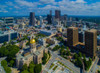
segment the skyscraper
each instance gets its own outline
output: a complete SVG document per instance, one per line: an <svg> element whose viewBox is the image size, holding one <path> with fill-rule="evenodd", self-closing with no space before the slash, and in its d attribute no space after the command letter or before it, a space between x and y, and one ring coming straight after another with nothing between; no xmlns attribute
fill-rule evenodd
<svg viewBox="0 0 100 73"><path fill-rule="evenodd" d="M48 25L49 24L53 23L52 22L52 17L49 13L47 16Z"/></svg>
<svg viewBox="0 0 100 73"><path fill-rule="evenodd" d="M66 26L67 22L67 15L65 13L62 17L62 21L64 22L64 26Z"/></svg>
<svg viewBox="0 0 100 73"><path fill-rule="evenodd" d="M47 19L49 25L50 24L52 23L52 11L50 9L50 14L47 15Z"/></svg>
<svg viewBox="0 0 100 73"><path fill-rule="evenodd" d="M43 21L43 20L42 16L39 17L40 21L40 25L42 25Z"/></svg>
<svg viewBox="0 0 100 73"><path fill-rule="evenodd" d="M55 19L59 19L60 20L61 15L61 11L59 10L55 10Z"/></svg>
<svg viewBox="0 0 100 73"><path fill-rule="evenodd" d="M50 10L50 14L52 17L52 10Z"/></svg>
<svg viewBox="0 0 100 73"><path fill-rule="evenodd" d="M30 24L28 25L32 26L35 26L35 13L34 12L30 12Z"/></svg>
<svg viewBox="0 0 100 73"><path fill-rule="evenodd" d="M88 56L93 57L97 56L96 55L97 45L97 30L93 29L86 31L85 34L85 49L87 50L85 50Z"/></svg>
<svg viewBox="0 0 100 73"><path fill-rule="evenodd" d="M78 28L74 27L69 27L67 30L67 36L68 44L71 46L75 46L78 42Z"/></svg>

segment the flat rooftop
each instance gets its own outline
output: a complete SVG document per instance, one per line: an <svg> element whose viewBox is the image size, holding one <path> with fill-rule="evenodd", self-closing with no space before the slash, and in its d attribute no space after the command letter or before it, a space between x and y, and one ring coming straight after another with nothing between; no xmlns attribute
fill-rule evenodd
<svg viewBox="0 0 100 73"><path fill-rule="evenodd" d="M94 33L98 31L95 29L91 29L86 31L89 32Z"/></svg>
<svg viewBox="0 0 100 73"><path fill-rule="evenodd" d="M76 27L70 27L67 29L74 29L72 30L77 29L79 28Z"/></svg>

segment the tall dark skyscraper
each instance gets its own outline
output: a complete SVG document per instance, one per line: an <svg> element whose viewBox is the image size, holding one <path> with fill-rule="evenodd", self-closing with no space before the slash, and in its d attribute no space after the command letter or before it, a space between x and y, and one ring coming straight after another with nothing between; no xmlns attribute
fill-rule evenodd
<svg viewBox="0 0 100 73"><path fill-rule="evenodd" d="M52 17L49 13L47 16L48 25L49 24L53 23L52 22Z"/></svg>
<svg viewBox="0 0 100 73"><path fill-rule="evenodd" d="M50 14L52 17L52 10L50 10Z"/></svg>
<svg viewBox="0 0 100 73"><path fill-rule="evenodd" d="M88 56L93 57L97 56L96 55L97 45L97 30L93 29L86 31L85 34L85 46L86 50L85 50Z"/></svg>
<svg viewBox="0 0 100 73"><path fill-rule="evenodd" d="M61 15L61 11L59 10L55 10L55 18L60 20Z"/></svg>
<svg viewBox="0 0 100 73"><path fill-rule="evenodd" d="M34 12L30 12L30 24L28 25L34 26L35 24L35 13Z"/></svg>
<svg viewBox="0 0 100 73"><path fill-rule="evenodd" d="M67 36L68 44L72 46L75 46L78 42L79 41L78 38L78 28L74 27L69 27L67 30Z"/></svg>
<svg viewBox="0 0 100 73"><path fill-rule="evenodd" d="M50 9L50 14L47 15L47 19L49 25L50 24L52 23L52 11Z"/></svg>

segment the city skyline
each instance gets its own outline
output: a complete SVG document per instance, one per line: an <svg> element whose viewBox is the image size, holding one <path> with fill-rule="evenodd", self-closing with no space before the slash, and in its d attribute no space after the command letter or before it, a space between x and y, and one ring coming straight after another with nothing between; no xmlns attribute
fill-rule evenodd
<svg viewBox="0 0 100 73"><path fill-rule="evenodd" d="M0 1L0 8L1 6L0 11L0 16L29 16L30 11L31 12L35 12L36 15L47 15L51 9L53 11L53 15L54 15L54 11L57 10L61 10L62 15L65 14L72 15L76 15L81 16L79 15L86 16L100 16L99 9L100 5L100 1L98 0L99 1L85 0L49 0L51 1L45 0L33 0L35 1L29 0L11 0L7 1L4 0Z"/></svg>

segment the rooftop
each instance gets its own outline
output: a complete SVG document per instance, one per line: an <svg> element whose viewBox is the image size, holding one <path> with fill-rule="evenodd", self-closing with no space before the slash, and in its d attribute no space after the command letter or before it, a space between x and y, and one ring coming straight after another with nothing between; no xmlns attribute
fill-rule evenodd
<svg viewBox="0 0 100 73"><path fill-rule="evenodd" d="M20 53L17 55L17 59L22 59L22 58L25 60L28 58L32 56L35 56L31 53L25 56L24 56ZM41 48L34 53L35 55L39 55L41 50L45 49L43 45ZM25 52L25 50L21 50ZM28 48L28 47L27 47ZM29 50L29 49L28 49Z"/></svg>
<svg viewBox="0 0 100 73"><path fill-rule="evenodd" d="M76 27L70 27L67 29L74 29L72 30L77 29L79 28Z"/></svg>
<svg viewBox="0 0 100 73"><path fill-rule="evenodd" d="M91 29L86 31L89 32L94 33L98 31L95 29Z"/></svg>

